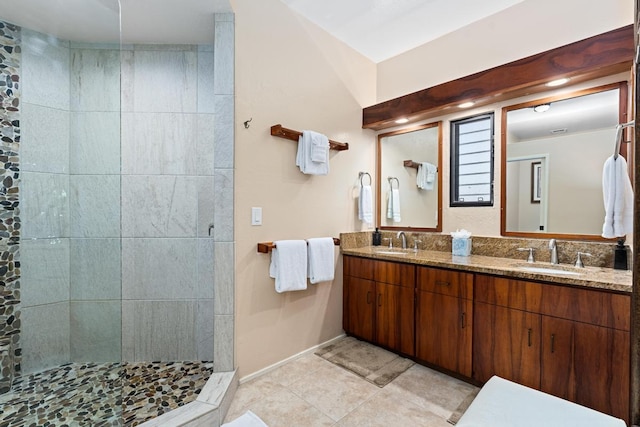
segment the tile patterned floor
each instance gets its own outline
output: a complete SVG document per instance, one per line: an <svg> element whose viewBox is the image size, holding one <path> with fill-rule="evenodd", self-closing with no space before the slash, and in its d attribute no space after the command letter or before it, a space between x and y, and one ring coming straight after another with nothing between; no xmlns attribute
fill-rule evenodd
<svg viewBox="0 0 640 427"><path fill-rule="evenodd" d="M135 426L194 400L213 371L213 364L209 362L176 362L172 363L152 362L153 363L69 364L26 376L16 381L10 393L0 395L0 427L62 426Z"/></svg>
<svg viewBox="0 0 640 427"><path fill-rule="evenodd" d="M269 427L313 426L359 427L395 426L452 427L446 421L469 393L476 391L476 387L420 365L414 365L385 387L380 388L353 374L313 354L308 354L251 381L244 383L238 388L225 422L229 422L250 410L260 417Z"/></svg>

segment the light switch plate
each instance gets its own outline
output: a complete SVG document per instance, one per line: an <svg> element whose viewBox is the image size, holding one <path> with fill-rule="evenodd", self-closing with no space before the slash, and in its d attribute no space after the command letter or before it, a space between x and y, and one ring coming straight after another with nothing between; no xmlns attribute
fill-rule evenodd
<svg viewBox="0 0 640 427"><path fill-rule="evenodd" d="M260 207L252 207L251 218L251 224L256 226L258 225L262 225L262 208Z"/></svg>

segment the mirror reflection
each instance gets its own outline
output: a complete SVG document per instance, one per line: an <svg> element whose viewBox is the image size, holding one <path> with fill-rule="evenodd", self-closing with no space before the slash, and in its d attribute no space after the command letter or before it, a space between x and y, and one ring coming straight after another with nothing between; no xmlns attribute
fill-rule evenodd
<svg viewBox="0 0 640 427"><path fill-rule="evenodd" d="M441 123L439 122L408 129L378 135L378 181L377 185L378 227L385 229L410 229L420 231L441 231L440 217L441 205Z"/></svg>
<svg viewBox="0 0 640 427"><path fill-rule="evenodd" d="M626 86L616 84L590 90L562 99L552 99L503 108L503 205L502 229L504 235L521 235L525 233L544 233L556 235L584 235L596 237L601 234L604 215L602 184L602 170L605 160L612 155L615 147L616 125L624 121L624 112L620 111L621 99L626 96Z"/></svg>

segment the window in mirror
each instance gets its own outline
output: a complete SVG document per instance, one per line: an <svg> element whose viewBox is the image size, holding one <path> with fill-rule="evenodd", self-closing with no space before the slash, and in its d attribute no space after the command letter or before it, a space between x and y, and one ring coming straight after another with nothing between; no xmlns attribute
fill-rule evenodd
<svg viewBox="0 0 640 427"><path fill-rule="evenodd" d="M602 193L602 170L605 160L613 154L615 145L616 124L626 122L626 83L613 84L511 106L503 108L502 145L502 234L509 236L528 236L534 233L552 237L600 239L605 214ZM545 112L535 112L539 105L547 105ZM627 151L625 146L622 155Z"/></svg>
<svg viewBox="0 0 640 427"><path fill-rule="evenodd" d="M441 188L441 143L442 137L441 122L436 122L406 129L398 130L378 135L377 172L377 204L378 208L377 227L389 230L441 231Z"/></svg>
<svg viewBox="0 0 640 427"><path fill-rule="evenodd" d="M493 153L494 135L494 113L488 113L451 122L451 193L450 206L493 206L493 165L494 157Z"/></svg>

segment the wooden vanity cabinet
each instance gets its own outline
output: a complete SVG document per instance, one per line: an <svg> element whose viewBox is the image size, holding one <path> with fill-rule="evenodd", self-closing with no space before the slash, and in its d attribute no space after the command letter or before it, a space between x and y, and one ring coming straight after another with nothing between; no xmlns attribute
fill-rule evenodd
<svg viewBox="0 0 640 427"><path fill-rule="evenodd" d="M478 274L475 280L473 366L473 379L484 383L494 374L569 400L628 421L629 416L630 336L630 296L592 289L575 288Z"/></svg>
<svg viewBox="0 0 640 427"><path fill-rule="evenodd" d="M415 265L344 256L343 327L346 333L405 355L414 356L415 351L414 336Z"/></svg>
<svg viewBox="0 0 640 427"><path fill-rule="evenodd" d="M422 361L471 378L472 360L473 302L473 274L450 270L426 267L417 267L416 339L416 358Z"/></svg>

